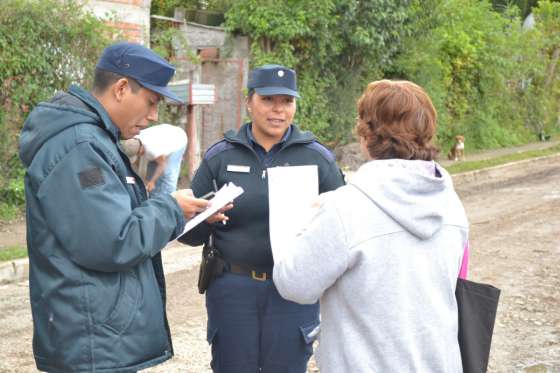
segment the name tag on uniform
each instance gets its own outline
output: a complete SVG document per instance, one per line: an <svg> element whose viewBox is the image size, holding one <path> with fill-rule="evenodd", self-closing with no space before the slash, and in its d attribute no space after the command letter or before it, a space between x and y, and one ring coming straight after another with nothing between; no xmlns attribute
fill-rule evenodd
<svg viewBox="0 0 560 373"><path fill-rule="evenodd" d="M245 173L249 173L250 171L250 166L234 165L227 165L227 171L234 172Z"/></svg>
<svg viewBox="0 0 560 373"><path fill-rule="evenodd" d="M126 179L127 184L136 184L135 178L133 177L131 177L127 176Z"/></svg>

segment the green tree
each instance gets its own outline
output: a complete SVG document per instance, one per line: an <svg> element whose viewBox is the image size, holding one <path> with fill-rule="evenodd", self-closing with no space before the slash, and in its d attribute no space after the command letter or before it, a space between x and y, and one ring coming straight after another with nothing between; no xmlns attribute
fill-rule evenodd
<svg viewBox="0 0 560 373"><path fill-rule="evenodd" d="M252 65L256 66L270 62L280 63L296 69L302 98L298 105L298 121L305 128L313 130L325 141L334 143L346 140L351 135L350 128L354 123L355 111L355 100L368 81L382 76L382 71L390 65L403 36L409 32L407 25L407 14L409 1L401 0L326 0L322 1L308 0L285 0L281 1L259 0L235 1L226 14L226 27L230 32L248 35L251 41Z"/></svg>
<svg viewBox="0 0 560 373"><path fill-rule="evenodd" d="M406 39L402 53L397 62L403 76L420 84L428 90L438 110L440 120L438 135L442 144L448 144L452 137L460 133L466 135L471 146L481 148L496 147L525 142L529 139L530 133L527 129L523 111L518 109L520 84L537 62L530 51L522 49L524 36L521 29L521 22L515 9L510 8L500 13L493 10L490 3L476 0L456 0L444 1L432 0L432 6L428 8L420 1L416 2L417 16L413 27L423 32Z"/></svg>
<svg viewBox="0 0 560 373"><path fill-rule="evenodd" d="M533 53L533 59L538 61L528 73L523 98L528 110L528 124L531 124L535 131L543 138L549 134L560 130L560 3L547 0L542 0L534 10L535 18L535 28L526 32L525 44Z"/></svg>
<svg viewBox="0 0 560 373"><path fill-rule="evenodd" d="M493 7L498 11L503 11L509 9L512 5L518 7L522 18L523 19L528 16L531 12L532 8L536 6L539 0L492 0Z"/></svg>
<svg viewBox="0 0 560 373"><path fill-rule="evenodd" d="M151 14L173 17L175 8L179 8L195 10L211 10L221 12L225 12L236 0L152 0L151 5Z"/></svg>
<svg viewBox="0 0 560 373"><path fill-rule="evenodd" d="M91 14L84 11L77 1L41 0L3 0L0 15L0 127L0 176L0 205L22 204L24 197L23 193L22 170L17 153L17 139L23 123L28 113L37 103L50 97L55 91L66 89L70 83L90 84L95 63L103 48L108 44L111 30Z"/></svg>

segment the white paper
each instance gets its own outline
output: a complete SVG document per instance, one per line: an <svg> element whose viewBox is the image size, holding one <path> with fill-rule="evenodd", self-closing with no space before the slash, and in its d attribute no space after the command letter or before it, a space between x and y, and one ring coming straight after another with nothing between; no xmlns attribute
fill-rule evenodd
<svg viewBox="0 0 560 373"><path fill-rule="evenodd" d="M236 198L244 192L243 188L238 186L231 182L224 184L221 188L210 201L210 207L196 215L192 218L186 223L183 232L177 237L179 237L186 233L197 225L201 223L220 209L229 203L234 201L235 197Z"/></svg>
<svg viewBox="0 0 560 373"><path fill-rule="evenodd" d="M276 262L279 255L282 255L282 248L289 244L300 230L308 223L315 211L312 205L317 201L319 192L318 173L318 169L316 165L309 165L307 166L294 166L269 168L267 171L268 175L269 197L269 205L270 237L273 256Z"/></svg>

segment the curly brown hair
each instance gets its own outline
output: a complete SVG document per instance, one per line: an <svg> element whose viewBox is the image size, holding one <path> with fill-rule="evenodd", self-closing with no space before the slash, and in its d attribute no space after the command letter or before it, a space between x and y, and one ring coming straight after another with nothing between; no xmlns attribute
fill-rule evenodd
<svg viewBox="0 0 560 373"><path fill-rule="evenodd" d="M432 142L435 136L437 123L437 113L429 97L421 87L409 81L401 81L382 80L369 83L357 104L358 112L357 124L355 129L358 135L364 139L370 156L374 159L389 159L396 158L410 160L434 160L440 150Z"/></svg>

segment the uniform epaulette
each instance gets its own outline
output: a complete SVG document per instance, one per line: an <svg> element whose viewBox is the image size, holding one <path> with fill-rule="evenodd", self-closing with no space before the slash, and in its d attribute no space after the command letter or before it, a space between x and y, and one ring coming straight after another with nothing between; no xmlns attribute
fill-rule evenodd
<svg viewBox="0 0 560 373"><path fill-rule="evenodd" d="M336 157L332 151L330 150L325 146L316 140L312 142L305 145L306 148L312 149L320 153L327 161L332 162L336 162Z"/></svg>
<svg viewBox="0 0 560 373"><path fill-rule="evenodd" d="M230 149L234 147L233 144L230 143L224 139L222 139L222 140L210 146L206 152L204 156L204 159L208 161L209 160L220 153L226 150Z"/></svg>

